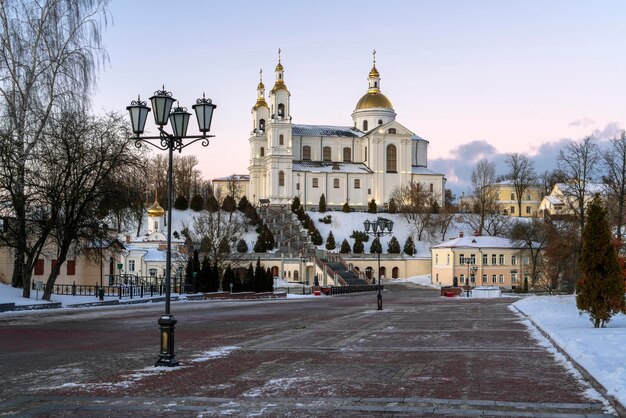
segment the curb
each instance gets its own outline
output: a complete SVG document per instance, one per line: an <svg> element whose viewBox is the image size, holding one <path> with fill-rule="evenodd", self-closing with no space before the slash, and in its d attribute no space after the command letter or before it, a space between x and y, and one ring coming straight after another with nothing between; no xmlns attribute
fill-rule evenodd
<svg viewBox="0 0 626 418"><path fill-rule="evenodd" d="M606 388L598 381L581 365L573 358L546 332L530 317L513 304L511 304L512 307L532 324L552 345L555 349L567 359L586 380L588 380L592 387L597 390L600 394L606 398L609 403L615 410L618 417L626 417L626 407L619 402L618 400L608 393Z"/></svg>

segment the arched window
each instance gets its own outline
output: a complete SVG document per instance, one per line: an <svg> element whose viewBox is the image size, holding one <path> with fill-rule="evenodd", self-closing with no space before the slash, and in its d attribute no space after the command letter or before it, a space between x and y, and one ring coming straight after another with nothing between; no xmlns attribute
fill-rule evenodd
<svg viewBox="0 0 626 418"><path fill-rule="evenodd" d="M374 82L374 87L377 88L378 87L377 82Z"/></svg>
<svg viewBox="0 0 626 418"><path fill-rule="evenodd" d="M309 146L304 146L302 150L302 160L310 161L311 159L311 147Z"/></svg>
<svg viewBox="0 0 626 418"><path fill-rule="evenodd" d="M364 120L363 123L363 131L367 131L368 129L368 124L367 120Z"/></svg>
<svg viewBox="0 0 626 418"><path fill-rule="evenodd" d="M259 122L259 129L260 131L264 131L265 129L265 121L264 119L260 119Z"/></svg>
<svg viewBox="0 0 626 418"><path fill-rule="evenodd" d="M278 106L278 116L280 117L284 117L285 109L285 108L284 104L280 103Z"/></svg>
<svg viewBox="0 0 626 418"><path fill-rule="evenodd" d="M386 172L389 173L397 173L397 154L396 147L393 145L389 145L387 146L386 157Z"/></svg>
<svg viewBox="0 0 626 418"><path fill-rule="evenodd" d="M264 147L261 147L260 150L260 156L263 157L264 157Z"/></svg>
<svg viewBox="0 0 626 418"><path fill-rule="evenodd" d="M382 276L386 277L386 268L385 266L381 266L379 272L379 277Z"/></svg>
<svg viewBox="0 0 626 418"><path fill-rule="evenodd" d="M396 134L397 132L396 133L396 128L389 128L388 131L389 134Z"/></svg>
<svg viewBox="0 0 626 418"><path fill-rule="evenodd" d="M351 149L347 147L343 148L343 161L346 162L350 162L351 160Z"/></svg>
<svg viewBox="0 0 626 418"><path fill-rule="evenodd" d="M280 171L279 174L279 186L284 186L285 184L285 175L283 171Z"/></svg>
<svg viewBox="0 0 626 418"><path fill-rule="evenodd" d="M323 161L332 161L331 158L331 147L325 146L327 147L323 147Z"/></svg>
<svg viewBox="0 0 626 418"><path fill-rule="evenodd" d="M399 277L399 268L397 267L393 267L392 272L392 278L394 278L394 279Z"/></svg>
<svg viewBox="0 0 626 418"><path fill-rule="evenodd" d="M367 147L364 147L364 161L367 161L368 155L367 151Z"/></svg>
<svg viewBox="0 0 626 418"><path fill-rule="evenodd" d="M365 268L365 274L368 279L371 279L372 277L373 268L369 266Z"/></svg>
<svg viewBox="0 0 626 418"><path fill-rule="evenodd" d="M279 145L284 145L284 137L281 133L279 136Z"/></svg>
<svg viewBox="0 0 626 418"><path fill-rule="evenodd" d="M294 281L297 281L299 278L299 272L296 270L294 270L293 275Z"/></svg>
<svg viewBox="0 0 626 418"><path fill-rule="evenodd" d="M379 119L378 122L378 124L379 126L383 124L383 121Z"/></svg>

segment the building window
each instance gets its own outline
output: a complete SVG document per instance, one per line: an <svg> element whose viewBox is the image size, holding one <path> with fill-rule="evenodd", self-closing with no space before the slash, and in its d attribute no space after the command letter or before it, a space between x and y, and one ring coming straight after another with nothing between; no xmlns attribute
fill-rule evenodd
<svg viewBox="0 0 626 418"><path fill-rule="evenodd" d="M43 275L44 273L44 260L42 259L37 259L35 263L34 274L35 275Z"/></svg>
<svg viewBox="0 0 626 418"><path fill-rule="evenodd" d="M340 187L339 183L339 179L333 179L333 186L334 188L338 188Z"/></svg>
<svg viewBox="0 0 626 418"><path fill-rule="evenodd" d="M482 277L482 283L487 283L488 279L486 274L483 274Z"/></svg>
<svg viewBox="0 0 626 418"><path fill-rule="evenodd" d="M461 274L460 277L460 283L465 283L465 278L464 274Z"/></svg>
<svg viewBox="0 0 626 418"><path fill-rule="evenodd" d="M383 121L379 119L378 122L378 124L379 126L383 124Z"/></svg>
<svg viewBox="0 0 626 418"><path fill-rule="evenodd" d="M371 195L372 194L371 189L368 188L368 195Z"/></svg>
<svg viewBox="0 0 626 418"><path fill-rule="evenodd" d="M278 178L279 182L279 186L284 186L285 184L285 175L283 171L280 171L279 174Z"/></svg>
<svg viewBox="0 0 626 418"><path fill-rule="evenodd" d="M331 147L323 147L323 161L331 161Z"/></svg>
<svg viewBox="0 0 626 418"><path fill-rule="evenodd" d="M264 149L262 146L260 149L260 156L263 157L264 157Z"/></svg>
<svg viewBox="0 0 626 418"><path fill-rule="evenodd" d="M526 196L526 200L530 200L531 199L530 194L527 194Z"/></svg>
<svg viewBox="0 0 626 418"><path fill-rule="evenodd" d="M312 187L314 188L318 188L318 178L313 178L312 181Z"/></svg>
<svg viewBox="0 0 626 418"><path fill-rule="evenodd" d="M446 264L449 265L450 263L450 254L447 254L447 259Z"/></svg>
<svg viewBox="0 0 626 418"><path fill-rule="evenodd" d="M306 161L310 161L311 159L311 147L309 146L304 146L302 150L303 156L302 154L302 159Z"/></svg>
<svg viewBox="0 0 626 418"><path fill-rule="evenodd" d="M488 265L488 256L487 254L483 254L482 257L482 264L484 265Z"/></svg>
<svg viewBox="0 0 626 418"><path fill-rule="evenodd" d="M500 274L502 275L499 275L499 283L503 284L504 282L504 275Z"/></svg>
<svg viewBox="0 0 626 418"><path fill-rule="evenodd" d="M516 283L517 281L517 274L516 272L512 272L511 275L511 279L512 283Z"/></svg>
<svg viewBox="0 0 626 418"><path fill-rule="evenodd" d="M517 257L516 255L512 255L511 258L511 264L513 265L517 265Z"/></svg>
<svg viewBox="0 0 626 418"><path fill-rule="evenodd" d="M367 147L364 147L364 161L367 161L368 154L367 153Z"/></svg>
<svg viewBox="0 0 626 418"><path fill-rule="evenodd" d="M281 133L279 136L279 145L284 145L284 137Z"/></svg>
<svg viewBox="0 0 626 418"><path fill-rule="evenodd" d="M529 265L530 263L530 259L528 255L525 255L524 258L524 265Z"/></svg>
<svg viewBox="0 0 626 418"><path fill-rule="evenodd" d="M362 126L363 124L363 131L367 131L368 129L368 121L366 120L364 120Z"/></svg>
<svg viewBox="0 0 626 418"><path fill-rule="evenodd" d="M475 254L471 254L470 257L470 262L472 265L476 264L476 261Z"/></svg>
<svg viewBox="0 0 626 418"><path fill-rule="evenodd" d="M491 264L494 265L498 264L497 263L497 256L496 254L492 254L492 260Z"/></svg>
<svg viewBox="0 0 626 418"><path fill-rule="evenodd" d="M394 128L389 128L388 131L389 134L396 134L396 129Z"/></svg>
<svg viewBox="0 0 626 418"><path fill-rule="evenodd" d="M460 264L464 264L465 262L465 258L464 254L460 254L459 257L459 262Z"/></svg>
<svg viewBox="0 0 626 418"><path fill-rule="evenodd" d="M493 274L495 275L492 275L492 283L495 283L493 284L497 283L497 275Z"/></svg>
<svg viewBox="0 0 626 418"><path fill-rule="evenodd" d="M472 284L474 284L476 282L475 273L471 273L470 278Z"/></svg>
<svg viewBox="0 0 626 418"><path fill-rule="evenodd" d="M264 131L265 129L265 121L264 119L260 119L259 122L259 129L260 131Z"/></svg>
<svg viewBox="0 0 626 418"><path fill-rule="evenodd" d="M432 193L434 190L434 186L431 182L429 185L429 191Z"/></svg>
<svg viewBox="0 0 626 418"><path fill-rule="evenodd" d="M134 272L135 270L135 260L128 260L128 271L130 272Z"/></svg>
<svg viewBox="0 0 626 418"><path fill-rule="evenodd" d="M515 193L511 193L510 201L511 200L515 200Z"/></svg>
<svg viewBox="0 0 626 418"><path fill-rule="evenodd" d="M278 116L282 118L285 114L285 108L284 104L280 103L278 106Z"/></svg>
<svg viewBox="0 0 626 418"><path fill-rule="evenodd" d="M300 183L297 183L296 186L296 190L298 190L299 192L300 188Z"/></svg>
<svg viewBox="0 0 626 418"><path fill-rule="evenodd" d="M68 277L70 275L75 275L76 265L75 260L69 260L66 263L67 273Z"/></svg>
<svg viewBox="0 0 626 418"><path fill-rule="evenodd" d="M360 179L355 179L354 182L354 188L356 189L360 189Z"/></svg>
<svg viewBox="0 0 626 418"><path fill-rule="evenodd" d="M396 164L397 160L397 154L396 147L393 145L389 145L387 146L386 157L387 166L386 172L389 173L397 173L397 168Z"/></svg>
<svg viewBox="0 0 626 418"><path fill-rule="evenodd" d="M505 258L504 254L500 254L499 257L499 263L500 265L504 265L505 263Z"/></svg>
<svg viewBox="0 0 626 418"><path fill-rule="evenodd" d="M435 263L437 266L439 262L438 258L438 254L436 254L435 257Z"/></svg>
<svg viewBox="0 0 626 418"><path fill-rule="evenodd" d="M511 206L510 208L510 212L511 214L515 214L515 206Z"/></svg>
<svg viewBox="0 0 626 418"><path fill-rule="evenodd" d="M528 206L526 208L526 214L530 214L531 212L531 208L532 207Z"/></svg>
<svg viewBox="0 0 626 418"><path fill-rule="evenodd" d="M346 162L351 162L351 149L347 147L346 147L344 148L343 149L343 161Z"/></svg>

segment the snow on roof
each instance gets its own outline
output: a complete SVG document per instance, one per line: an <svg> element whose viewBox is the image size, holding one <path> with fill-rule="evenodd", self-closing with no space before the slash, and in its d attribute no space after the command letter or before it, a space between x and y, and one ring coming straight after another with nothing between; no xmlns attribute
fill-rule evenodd
<svg viewBox="0 0 626 418"><path fill-rule="evenodd" d="M585 186L585 192L587 195L602 194L606 193L606 185L599 183L594 183L588 182ZM555 186L559 188L564 194L575 194L576 190L574 184L570 183L557 183Z"/></svg>
<svg viewBox="0 0 626 418"><path fill-rule="evenodd" d="M471 235L450 240L434 246L431 248L457 248L461 247L476 248L520 248L513 240L504 237L482 236L471 236Z"/></svg>
<svg viewBox="0 0 626 418"><path fill-rule="evenodd" d="M418 166L413 166L412 169L412 174L427 175L442 175L444 174L434 172L426 167Z"/></svg>
<svg viewBox="0 0 626 418"><path fill-rule="evenodd" d="M547 201L553 205L559 205L563 204L563 203L559 197L555 196L545 196L545 198Z"/></svg>
<svg viewBox="0 0 626 418"><path fill-rule="evenodd" d="M232 175L218 178L214 178L213 181L249 181L251 177L247 174L234 174Z"/></svg>
<svg viewBox="0 0 626 418"><path fill-rule="evenodd" d="M321 161L294 161L292 165L292 171L300 171L320 173L372 173L372 170L368 168L365 164L361 163L335 162Z"/></svg>
<svg viewBox="0 0 626 418"><path fill-rule="evenodd" d="M334 136L361 137L365 135L363 132L353 127L318 125L308 125L292 124L292 135L307 136Z"/></svg>

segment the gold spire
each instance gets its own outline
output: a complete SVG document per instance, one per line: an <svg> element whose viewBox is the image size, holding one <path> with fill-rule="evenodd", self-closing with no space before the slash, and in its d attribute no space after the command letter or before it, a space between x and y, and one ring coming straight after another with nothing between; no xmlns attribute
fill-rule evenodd
<svg viewBox="0 0 626 418"><path fill-rule="evenodd" d="M266 100L265 102L264 91L265 87L262 81L262 67L260 70L260 80L259 84L257 88L258 92L258 95L257 100L253 108L255 110L259 108L260 107L265 107L269 109L269 105L268 107Z"/></svg>
<svg viewBox="0 0 626 418"><path fill-rule="evenodd" d="M155 191L155 200L153 204L148 210L148 216L153 217L159 217L164 215L164 209L159 205L158 200L158 193L159 192Z"/></svg>
<svg viewBox="0 0 626 418"><path fill-rule="evenodd" d="M288 91L283 79L283 71L284 69L281 63L281 59L280 54L281 54L281 50L279 47L278 52L278 63L276 67L276 81L274 86L271 91L272 94L276 93L279 90L284 90Z"/></svg>
<svg viewBox="0 0 626 418"><path fill-rule="evenodd" d="M373 53L373 66L369 74L369 78L376 77L380 77L380 75L377 69L376 68L376 51L374 48Z"/></svg>
<svg viewBox="0 0 626 418"><path fill-rule="evenodd" d="M262 81L262 67L260 70L260 81L257 88L259 90L264 89L265 87Z"/></svg>
<svg viewBox="0 0 626 418"><path fill-rule="evenodd" d="M280 54L281 54L281 50L279 47L278 52L278 63L276 67L276 71L283 71L283 67L281 63L281 59Z"/></svg>
<svg viewBox="0 0 626 418"><path fill-rule="evenodd" d="M376 51L374 48L373 53L373 66L368 76L369 85L368 92L364 95L361 98L357 103L355 111L359 110L377 108L384 108L393 110L393 106L390 101L380 90L380 74L376 68Z"/></svg>

